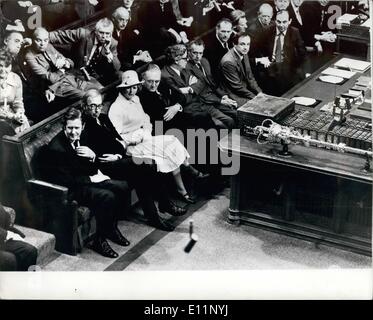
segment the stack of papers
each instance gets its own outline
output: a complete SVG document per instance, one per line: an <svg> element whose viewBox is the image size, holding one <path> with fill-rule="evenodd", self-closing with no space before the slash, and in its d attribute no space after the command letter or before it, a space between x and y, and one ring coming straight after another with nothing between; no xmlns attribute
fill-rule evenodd
<svg viewBox="0 0 373 320"><path fill-rule="evenodd" d="M337 67L353 71L362 72L364 72L370 68L371 64L372 63L360 60L359 60L347 58L342 58L342 59L335 63L334 66Z"/></svg>
<svg viewBox="0 0 373 320"><path fill-rule="evenodd" d="M306 106L311 106L316 103L316 100L314 98L302 97L293 97L292 100L294 100L296 104Z"/></svg>
<svg viewBox="0 0 373 320"><path fill-rule="evenodd" d="M330 75L332 76L341 77L347 79L349 79L357 73L355 72L349 71L333 68L330 67L322 71L322 74Z"/></svg>
<svg viewBox="0 0 373 320"><path fill-rule="evenodd" d="M351 14L345 13L347 14L344 14L338 18L337 19L337 25L346 24L350 25L351 21L352 21L358 17L358 15Z"/></svg>
<svg viewBox="0 0 373 320"><path fill-rule="evenodd" d="M364 87L370 87L371 85L371 78L367 76L361 76L357 79L356 84L356 85Z"/></svg>
<svg viewBox="0 0 373 320"><path fill-rule="evenodd" d="M369 28L371 28L371 23L372 25L371 19L366 20L362 25L361 23L361 26Z"/></svg>
<svg viewBox="0 0 373 320"><path fill-rule="evenodd" d="M338 84L344 81L344 78L340 77L326 75L324 76L320 76L319 79L323 82L331 83L334 84Z"/></svg>

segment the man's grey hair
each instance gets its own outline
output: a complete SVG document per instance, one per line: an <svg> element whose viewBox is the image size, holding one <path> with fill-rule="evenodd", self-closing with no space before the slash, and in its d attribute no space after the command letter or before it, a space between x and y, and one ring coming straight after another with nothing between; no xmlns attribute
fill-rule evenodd
<svg viewBox="0 0 373 320"><path fill-rule="evenodd" d="M128 17L130 16L129 12L126 8L122 7L118 7L112 14L112 18L116 19L120 17L126 16Z"/></svg>
<svg viewBox="0 0 373 320"><path fill-rule="evenodd" d="M161 70L158 65L154 64L149 64L147 69L142 73L142 77L143 79L145 78L147 73L151 72L155 72L161 74Z"/></svg>
<svg viewBox="0 0 373 320"><path fill-rule="evenodd" d="M111 20L107 18L102 18L104 19L101 19L96 23L95 28L96 32L98 29L105 28L110 28L112 32L114 30L114 26L112 21Z"/></svg>
<svg viewBox="0 0 373 320"><path fill-rule="evenodd" d="M267 3L265 3L263 4L259 7L258 14L258 15L264 11L266 9L270 10L273 16L273 9L271 5Z"/></svg>

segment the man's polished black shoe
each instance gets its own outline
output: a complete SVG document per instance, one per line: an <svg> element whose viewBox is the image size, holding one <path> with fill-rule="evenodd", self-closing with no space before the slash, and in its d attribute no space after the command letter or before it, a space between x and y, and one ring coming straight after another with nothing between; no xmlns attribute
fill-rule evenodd
<svg viewBox="0 0 373 320"><path fill-rule="evenodd" d="M151 220L148 224L156 228L161 230L171 232L169 231L174 231L175 227L166 221L160 218L156 220Z"/></svg>
<svg viewBox="0 0 373 320"><path fill-rule="evenodd" d="M130 244L130 243L121 233L117 227L115 227L113 231L108 235L107 234L107 238L115 243L120 245L123 246L129 246Z"/></svg>
<svg viewBox="0 0 373 320"><path fill-rule="evenodd" d="M194 204L196 202L195 198L190 195L187 193L183 195L179 193L178 194L178 198L187 203Z"/></svg>
<svg viewBox="0 0 373 320"><path fill-rule="evenodd" d="M185 208L180 207L176 205L171 202L169 202L165 204L160 203L159 206L159 210L161 213L165 213L166 212L174 216L180 216L184 215L187 211L187 209Z"/></svg>
<svg viewBox="0 0 373 320"><path fill-rule="evenodd" d="M95 239L93 243L90 247L91 249L100 254L103 256L110 258L116 258L119 256L111 247L105 238L99 237L96 239Z"/></svg>

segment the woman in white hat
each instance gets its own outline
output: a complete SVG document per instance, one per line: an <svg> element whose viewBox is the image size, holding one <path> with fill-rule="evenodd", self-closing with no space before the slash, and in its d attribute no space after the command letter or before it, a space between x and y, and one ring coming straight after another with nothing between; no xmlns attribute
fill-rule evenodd
<svg viewBox="0 0 373 320"><path fill-rule="evenodd" d="M137 95L138 87L142 82L139 81L136 71L128 70L122 74L122 82L118 87L120 91L117 98L111 106L108 115L112 123L122 138L127 147L127 153L140 163L147 159L151 159L155 161L159 172L166 173L172 172L179 193L183 200L189 203L195 203L186 190L180 172L180 166L185 165L189 172L196 177L203 177L203 174L196 170L188 163L189 153L175 136L171 135L163 135L151 136L152 126L149 116L144 111Z"/></svg>

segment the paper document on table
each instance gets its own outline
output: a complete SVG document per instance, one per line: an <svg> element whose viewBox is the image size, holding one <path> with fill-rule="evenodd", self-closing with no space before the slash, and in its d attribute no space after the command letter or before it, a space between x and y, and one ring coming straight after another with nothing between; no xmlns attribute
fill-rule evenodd
<svg viewBox="0 0 373 320"><path fill-rule="evenodd" d="M322 71L322 74L330 75L332 76L341 77L346 79L350 79L352 76L356 74L356 72L349 71L338 69L332 68L330 67Z"/></svg>
<svg viewBox="0 0 373 320"><path fill-rule="evenodd" d="M325 76L320 76L319 79L323 82L325 82L334 84L338 84L344 81L345 80L341 77L331 76L327 75Z"/></svg>
<svg viewBox="0 0 373 320"><path fill-rule="evenodd" d="M350 70L354 70L358 71L363 72L369 69L371 64L372 63L360 60L359 60L347 58L342 58L342 59L335 63L334 66L336 67L345 68Z"/></svg>
<svg viewBox="0 0 373 320"><path fill-rule="evenodd" d="M343 24L347 24L349 25L352 21L358 17L358 15L354 14L349 14L347 13L343 15L338 18L337 19L337 24L339 24L339 25L343 23Z"/></svg>
<svg viewBox="0 0 373 320"><path fill-rule="evenodd" d="M366 20L362 25L361 23L361 26L371 28L371 23L372 25L371 19Z"/></svg>
<svg viewBox="0 0 373 320"><path fill-rule="evenodd" d="M302 105L305 106L310 106L316 103L316 100L312 98L304 97L293 97L292 100L294 100L296 104Z"/></svg>
<svg viewBox="0 0 373 320"><path fill-rule="evenodd" d="M357 85L365 87L370 87L371 85L371 78L368 76L361 76L357 79L356 84Z"/></svg>

